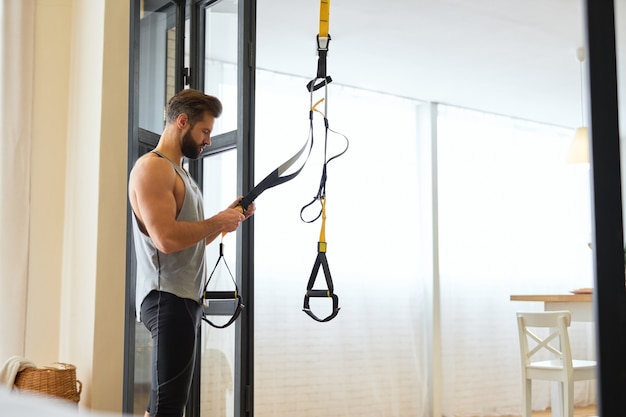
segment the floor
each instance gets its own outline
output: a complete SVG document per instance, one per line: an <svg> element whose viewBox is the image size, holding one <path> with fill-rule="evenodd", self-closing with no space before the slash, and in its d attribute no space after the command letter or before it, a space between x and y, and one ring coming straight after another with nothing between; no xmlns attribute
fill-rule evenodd
<svg viewBox="0 0 626 417"><path fill-rule="evenodd" d="M598 417L596 406L594 405L583 407L575 407L574 412L574 417ZM532 417L552 417L551 411L552 410L548 409L544 411L535 411L532 413ZM508 417L514 417L512 416L505 416Z"/></svg>
<svg viewBox="0 0 626 417"><path fill-rule="evenodd" d="M584 407L576 407L574 410L574 417L586 417L597 416L597 411L595 405ZM551 417L551 411L549 408L548 410L539 412L540 411L533 412L532 417Z"/></svg>

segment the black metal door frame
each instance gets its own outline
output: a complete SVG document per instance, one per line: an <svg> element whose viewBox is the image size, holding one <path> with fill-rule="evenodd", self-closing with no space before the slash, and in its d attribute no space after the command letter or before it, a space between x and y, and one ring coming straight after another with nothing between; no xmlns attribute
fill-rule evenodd
<svg viewBox="0 0 626 417"><path fill-rule="evenodd" d="M201 188L203 175L202 157L232 149L237 149L237 192L241 195L254 187L254 142L255 70L256 0L238 0L238 93L237 130L212 137L212 144L198 160L189 162L189 171ZM237 283L243 296L246 307L235 324L235 343L234 416L238 417L253 416L254 336L254 221L253 217L243 224L237 239L238 252L237 263ZM176 4L175 91L179 91L187 86L202 90L204 77L204 10L220 2L220 0L163 0L162 2ZM139 40L140 0L130 1L130 12L129 129L128 168L129 172L139 156L156 145L159 135L139 128L138 124L139 82ZM136 264L133 246L130 205L127 205L127 244L126 293L123 408L124 413L133 413L135 329L135 278ZM186 417L200 417L200 367L198 363L186 412ZM184 67L184 30L187 17L190 23L190 60L188 69Z"/></svg>
<svg viewBox="0 0 626 417"><path fill-rule="evenodd" d="M586 0L584 4L589 77L591 171L592 187L594 278L594 293L593 297L598 365L598 411L600 416L607 417L623 415L626 406L623 394L626 386L626 302L621 180L616 47L615 10L613 1Z"/></svg>
<svg viewBox="0 0 626 417"><path fill-rule="evenodd" d="M593 243L595 279L594 304L599 364L599 416L620 416L624 409L622 392L626 386L626 297L624 285L623 231L618 117L614 6L613 1L584 0L590 86L592 179L594 228ZM239 51L240 61L238 79L240 87L237 134L225 138L225 147L234 140L239 150L237 160L239 170L237 182L237 190L250 190L254 183L254 59L256 19L256 0L239 0ZM253 412L254 268L253 222L245 223L237 242L241 255L237 262L242 293L247 294L245 310L237 324L235 416L252 416ZM139 0L131 1L130 48L129 131L128 168L132 167L140 152L140 132L137 121L138 107L138 40ZM132 238L127 237L127 292L124 391L123 407L125 412L132 412L132 397L134 361L134 278L134 257L132 253ZM191 72L191 84L197 75Z"/></svg>

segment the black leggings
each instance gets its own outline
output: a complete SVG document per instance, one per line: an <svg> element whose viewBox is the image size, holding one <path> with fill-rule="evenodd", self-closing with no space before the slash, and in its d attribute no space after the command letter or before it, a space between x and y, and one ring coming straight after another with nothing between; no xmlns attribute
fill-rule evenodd
<svg viewBox="0 0 626 417"><path fill-rule="evenodd" d="M151 393L147 409L151 416L166 417L182 417L187 402L193 374L196 352L196 343L202 315L202 306L194 300L181 298L169 293L157 291L152 291L144 300L141 307L141 315L143 323L151 333L153 342L152 363L152 374Z"/></svg>

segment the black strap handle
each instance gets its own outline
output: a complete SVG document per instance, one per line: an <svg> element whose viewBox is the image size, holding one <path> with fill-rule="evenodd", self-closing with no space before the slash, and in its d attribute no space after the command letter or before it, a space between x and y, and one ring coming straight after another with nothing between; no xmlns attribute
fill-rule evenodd
<svg viewBox="0 0 626 417"><path fill-rule="evenodd" d="M213 299L217 300L232 299L237 299L237 306L233 314L227 323L222 325L218 325L208 319L208 309L203 308L203 315L202 319L210 325L215 328L222 329L227 327L231 325L238 318L244 307L241 296L231 291L216 291L212 292L205 292L204 299ZM233 297L234 293L237 296Z"/></svg>
<svg viewBox="0 0 626 417"><path fill-rule="evenodd" d="M303 304L303 311L316 321L321 322L326 322L331 320L336 317L340 309L338 297L334 292L334 288L330 271L325 252L326 246L326 242L318 242L318 254L308 282ZM332 310L331 314L324 318L320 318L311 311L310 306L310 297L325 298L332 298ZM322 267L325 277L327 289L313 289L320 267Z"/></svg>
<svg viewBox="0 0 626 417"><path fill-rule="evenodd" d="M204 300L237 300L237 306L231 317L227 323L223 325L218 325L214 323L207 318L209 312L207 306L203 305L203 315L202 319L213 327L220 329L227 327L233 323L239 316L245 306L240 295L236 282L224 258L224 247L223 242L220 242L220 254L216 263L205 285L203 293L203 303L204 305ZM228 291L220 290L222 291L207 291L207 288L218 266L221 261L223 261L226 268L234 285L235 289Z"/></svg>

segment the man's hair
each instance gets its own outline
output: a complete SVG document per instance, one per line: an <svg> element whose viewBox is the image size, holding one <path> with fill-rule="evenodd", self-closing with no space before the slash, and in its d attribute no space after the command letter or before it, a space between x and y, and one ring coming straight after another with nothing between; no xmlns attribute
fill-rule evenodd
<svg viewBox="0 0 626 417"><path fill-rule="evenodd" d="M194 126L196 122L203 118L205 112L209 112L213 117L218 118L222 112L222 105L219 99L213 96L208 95L200 91L192 89L184 89L172 97L169 101L167 107L167 123L173 123L180 114L187 114L191 126Z"/></svg>

